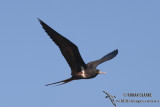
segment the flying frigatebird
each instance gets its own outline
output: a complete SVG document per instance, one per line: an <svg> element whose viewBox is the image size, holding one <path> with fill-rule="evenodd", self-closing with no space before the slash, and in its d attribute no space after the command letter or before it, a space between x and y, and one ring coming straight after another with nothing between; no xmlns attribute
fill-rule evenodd
<svg viewBox="0 0 160 107"><path fill-rule="evenodd" d="M88 79L96 77L99 74L107 73L106 72L102 72L98 69L95 68L100 64L113 58L118 54L118 50L117 49L111 52L100 59L90 62L86 64L85 63L82 58L80 54L77 46L66 38L64 37L60 34L54 30L42 21L43 20L38 19L42 27L49 36L55 43L60 49L61 52L64 57L68 63L71 69L71 77L65 80L49 84L45 85L46 86L54 84L61 83L58 85L61 85L70 82L74 80L84 79Z"/></svg>

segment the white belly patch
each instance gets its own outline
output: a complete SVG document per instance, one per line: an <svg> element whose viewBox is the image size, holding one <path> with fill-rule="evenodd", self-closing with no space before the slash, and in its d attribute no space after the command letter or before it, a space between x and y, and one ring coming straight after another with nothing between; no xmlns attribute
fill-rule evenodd
<svg viewBox="0 0 160 107"><path fill-rule="evenodd" d="M82 70L82 74L81 74L83 78L86 78L85 72L86 71Z"/></svg>

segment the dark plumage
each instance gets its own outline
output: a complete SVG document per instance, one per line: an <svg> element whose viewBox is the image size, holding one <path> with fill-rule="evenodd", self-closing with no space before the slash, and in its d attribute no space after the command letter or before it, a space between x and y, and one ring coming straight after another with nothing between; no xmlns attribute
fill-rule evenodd
<svg viewBox="0 0 160 107"><path fill-rule="evenodd" d="M69 65L71 69L72 74L71 72L72 77L68 79L61 81L49 84L46 85L46 86L59 83L62 83L58 85L61 85L67 83L73 80L84 79L88 79L96 77L99 74L104 73L106 72L102 72L99 70L95 68L100 64L113 58L118 54L118 50L117 49L112 52L111 52L100 59L95 61L89 62L91 63L85 64L85 63L82 58L79 52L78 47L66 38L64 37L60 34L54 30L42 21L39 19L38 19L44 30L60 49L60 50L62 54L65 58Z"/></svg>

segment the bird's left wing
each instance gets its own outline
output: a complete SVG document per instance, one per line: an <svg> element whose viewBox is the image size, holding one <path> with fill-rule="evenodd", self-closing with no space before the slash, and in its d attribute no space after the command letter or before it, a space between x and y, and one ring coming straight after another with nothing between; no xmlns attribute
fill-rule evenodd
<svg viewBox="0 0 160 107"><path fill-rule="evenodd" d="M72 75L74 75L76 72L81 70L81 66L82 67L86 68L86 65L81 56L79 52L78 47L66 38L64 37L60 34L54 30L42 21L39 18L40 23L45 31L55 43L59 48L60 48L61 52L65 58L69 65L72 71Z"/></svg>

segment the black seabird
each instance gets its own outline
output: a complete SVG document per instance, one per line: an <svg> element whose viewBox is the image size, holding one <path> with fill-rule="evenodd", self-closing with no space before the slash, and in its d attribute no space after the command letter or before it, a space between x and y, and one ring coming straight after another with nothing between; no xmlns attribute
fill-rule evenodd
<svg viewBox="0 0 160 107"><path fill-rule="evenodd" d="M69 82L75 80L84 79L88 79L96 77L99 74L105 73L107 72L102 72L98 69L95 68L100 64L113 58L118 54L118 50L117 49L111 52L100 59L90 62L87 64L86 65L82 58L80 54L77 46L66 38L64 37L60 34L54 30L42 21L43 20L38 19L44 30L60 49L61 52L64 57L68 63L71 69L71 77L65 80L49 84L46 85L46 86L54 84L61 83L58 85L61 85Z"/></svg>

